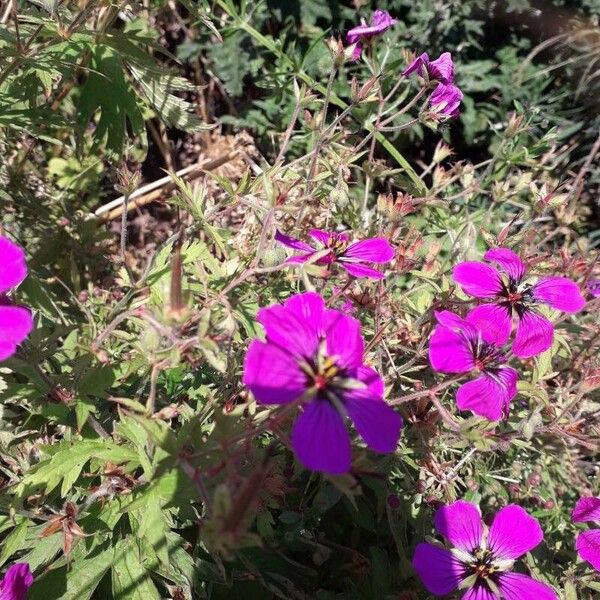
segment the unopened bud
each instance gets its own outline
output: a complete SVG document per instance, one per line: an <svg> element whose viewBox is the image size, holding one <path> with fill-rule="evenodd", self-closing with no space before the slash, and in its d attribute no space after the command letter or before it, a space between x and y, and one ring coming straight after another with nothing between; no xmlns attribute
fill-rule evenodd
<svg viewBox="0 0 600 600"><path fill-rule="evenodd" d="M506 130L506 134L505 134L507 138L511 138L520 132L521 126L524 119L524 115L518 115L513 112L510 117L508 125Z"/></svg>

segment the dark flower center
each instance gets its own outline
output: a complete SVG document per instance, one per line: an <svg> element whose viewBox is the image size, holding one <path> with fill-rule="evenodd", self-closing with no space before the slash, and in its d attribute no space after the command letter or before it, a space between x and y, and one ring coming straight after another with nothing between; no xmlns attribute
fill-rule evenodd
<svg viewBox="0 0 600 600"><path fill-rule="evenodd" d="M342 373L340 369L337 365L335 359L330 357L323 353L322 349L314 359L303 364L302 368L306 376L306 385L310 388L315 388L319 392L323 391L335 385L334 381Z"/></svg>
<svg viewBox="0 0 600 600"><path fill-rule="evenodd" d="M327 246L331 251L334 255L339 256L344 253L350 243L342 236L335 234L331 234L327 242Z"/></svg>
<svg viewBox="0 0 600 600"><path fill-rule="evenodd" d="M504 356L495 345L486 342L480 338L474 340L470 340L471 350L476 368L482 371L486 371L496 364L505 362Z"/></svg>
<svg viewBox="0 0 600 600"><path fill-rule="evenodd" d="M502 289L499 294L500 304L504 306L510 311L515 310L520 314L526 309L527 305L533 303L534 300L531 291L532 289L530 285L520 286L521 281L510 278L508 282L502 281Z"/></svg>
<svg viewBox="0 0 600 600"><path fill-rule="evenodd" d="M494 565L494 556L489 550L483 549L478 549L474 554L475 559L468 567L469 574L473 574L482 579L486 579L500 570Z"/></svg>

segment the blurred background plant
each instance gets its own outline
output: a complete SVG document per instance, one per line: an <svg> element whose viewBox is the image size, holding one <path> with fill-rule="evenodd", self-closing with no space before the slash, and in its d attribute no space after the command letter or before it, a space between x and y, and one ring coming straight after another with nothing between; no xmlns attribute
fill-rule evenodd
<svg viewBox="0 0 600 600"><path fill-rule="evenodd" d="M17 297L34 310L37 327L18 355L0 365L1 564L25 559L37 576L30 598L322 598L427 598L410 565L414 545L432 533L431 516L436 505L460 497L481 503L484 515L509 501L519 503L541 520L547 542L526 559L531 573L557 587L561 598L593 598L600 590L598 577L575 557L570 512L579 494L598 493L599 345L598 302L590 298L587 312L560 322L554 348L528 363L508 422L494 425L466 414L445 422L443 407L456 414L453 389L427 367L427 346L434 309L463 306L448 274L459 259L478 259L490 245L507 244L528 259L534 273L566 273L581 284L598 275L600 152L598 101L600 49L598 2L505 2L444 0L371 2L268 1L264 2L27 2L7 0L0 9L0 196L3 232L26 248L30 272ZM333 306L351 308L364 326L370 360L386 378L386 399L398 407L407 424L396 455L380 457L359 448L348 476L328 477L303 471L288 450L289 416L257 406L239 381L247 340L260 334L255 311L306 288L319 290ZM303 238L310 227L354 230L355 236L385 235L398 250L385 284L324 277L318 265L295 271L282 266L286 253L272 240L276 227ZM448 49L454 55L457 83L465 94L460 119L438 123L426 117L420 102L401 113L419 91L415 79L404 81L393 97L399 102L388 130L373 134L381 99L394 88L413 51L437 56ZM341 36L375 8L386 9L399 21L376 44L368 61L340 61L326 41Z"/></svg>

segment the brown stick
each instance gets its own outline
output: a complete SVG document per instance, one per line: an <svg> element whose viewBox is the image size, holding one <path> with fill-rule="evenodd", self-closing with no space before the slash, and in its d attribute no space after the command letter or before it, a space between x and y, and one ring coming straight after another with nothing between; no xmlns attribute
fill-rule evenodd
<svg viewBox="0 0 600 600"><path fill-rule="evenodd" d="M148 204L156 200L165 194L172 191L177 187L174 181L167 181L163 186L148 193L131 199L127 204L127 212ZM187 174L187 179L192 180L196 179L208 171L213 170L225 164L237 156L238 150L233 151L209 161L199 166ZM105 221L109 221L114 219L120 217L124 209L124 205L120 205L100 217Z"/></svg>

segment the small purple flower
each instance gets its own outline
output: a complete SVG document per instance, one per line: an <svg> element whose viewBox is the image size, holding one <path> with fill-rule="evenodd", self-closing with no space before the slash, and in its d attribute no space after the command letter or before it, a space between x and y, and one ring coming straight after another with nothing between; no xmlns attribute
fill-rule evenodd
<svg viewBox="0 0 600 600"><path fill-rule="evenodd" d="M397 22L387 11L377 10L372 13L370 24L367 24L363 19L360 25L355 27L348 31L346 39L349 44L356 44L352 57L353 60L359 60L362 50L362 42L366 41L384 32Z"/></svg>
<svg viewBox="0 0 600 600"><path fill-rule="evenodd" d="M600 297L600 279L590 279L587 283L587 288L590 294L594 297Z"/></svg>
<svg viewBox="0 0 600 600"><path fill-rule="evenodd" d="M466 590L461 600L558 600L558 596L551 587L526 575L511 572L516 559L537 546L543 539L543 533L537 520L518 505L509 505L498 511L488 531L482 520L477 506L468 502L460 500L442 507L436 513L434 520L435 528L454 548L450 550L440 545L425 543L418 544L413 559L413 566L428 591L437 596L445 596L458 588Z"/></svg>
<svg viewBox="0 0 600 600"><path fill-rule="evenodd" d="M309 469L335 474L347 473L351 465L351 444L345 421L348 416L369 448L377 452L390 453L396 448L403 419L383 401L384 384L379 374L364 363L364 344L358 321L336 310L327 309L322 298L317 293L302 293L291 297L282 305L274 305L260 310L257 318L266 331L266 341L254 340L250 345L245 357L243 381L250 389L259 404L279 405L297 402L302 404L302 409L293 426L291 438L293 449L301 463Z"/></svg>
<svg viewBox="0 0 600 600"><path fill-rule="evenodd" d="M317 249L302 241L285 235L277 231L274 239L288 247L304 252L304 254L288 258L285 262L297 264L306 262L312 259L316 264L327 265L336 262L354 277L367 277L381 280L385 277L382 273L365 265L364 263L376 263L381 264L390 262L394 256L394 250L388 241L383 238L372 238L353 243L350 243L349 233L331 233L315 229L309 231L309 235L317 241Z"/></svg>
<svg viewBox="0 0 600 600"><path fill-rule="evenodd" d="M453 271L453 278L466 294L492 302L475 307L469 312L468 319L482 330L484 339L488 342L503 345L509 338L512 330L513 318L516 317L517 325L513 351L517 357L526 358L540 354L552 346L554 333L553 324L534 308L539 304L546 304L557 310L569 313L576 313L584 307L585 301L577 285L572 281L563 277L547 277L531 283L525 281L526 268L518 255L506 248L494 248L484 253L484 259L497 264L499 268L480 262L464 262L456 265Z"/></svg>
<svg viewBox="0 0 600 600"><path fill-rule="evenodd" d="M5 575L0 582L0 600L25 600L29 589L33 583L33 576L27 563L14 563L7 571Z"/></svg>
<svg viewBox="0 0 600 600"><path fill-rule="evenodd" d="M457 118L460 113L459 108L463 97L463 93L458 87L453 84L448 84L440 83L434 90L429 99L430 106L433 111L440 115L447 116L453 118Z"/></svg>
<svg viewBox="0 0 600 600"><path fill-rule="evenodd" d="M476 378L460 386L456 395L457 406L461 410L469 410L492 421L496 421L508 415L510 402L517 393L516 383L519 375L516 370L506 365L507 360L497 345L484 341L482 331L475 325L470 317L464 319L448 311L435 312L439 324L435 329L430 341L429 352L430 363L436 371L448 373L479 373Z"/></svg>
<svg viewBox="0 0 600 600"><path fill-rule="evenodd" d="M416 58L402 73L403 76L408 76L414 72L422 73L425 72L430 80L436 80L443 84L452 84L454 81L454 66L450 52L444 52L435 61L430 61L428 54L425 52Z"/></svg>
<svg viewBox="0 0 600 600"><path fill-rule="evenodd" d="M12 306L4 294L21 283L27 275L27 268L25 260L25 255L21 247L15 244L5 237L0 236L0 361L8 358L14 354L18 345L27 337L33 327L33 323L30 312L25 308L17 306Z"/></svg>
<svg viewBox="0 0 600 600"><path fill-rule="evenodd" d="M596 570L600 571L600 529L589 529L578 534L576 541L576 549L582 559L590 563ZM576 504L571 516L574 523L580 523L593 521L600 522L600 497L581 497Z"/></svg>

